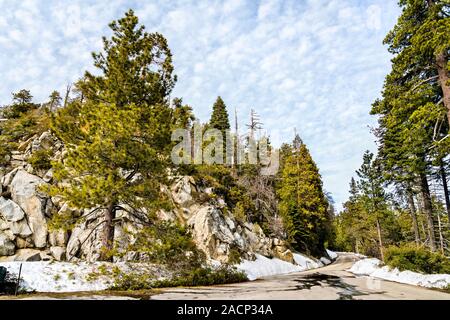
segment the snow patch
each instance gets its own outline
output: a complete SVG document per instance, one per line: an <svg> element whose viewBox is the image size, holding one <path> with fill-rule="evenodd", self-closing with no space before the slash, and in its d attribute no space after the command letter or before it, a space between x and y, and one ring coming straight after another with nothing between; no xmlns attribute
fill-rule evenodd
<svg viewBox="0 0 450 320"><path fill-rule="evenodd" d="M295 263L302 267L304 271L305 270L306 270L318 268L323 266L323 264L319 261L315 261L312 259L301 254L295 253L293 255Z"/></svg>
<svg viewBox="0 0 450 320"><path fill-rule="evenodd" d="M392 269L387 266L383 266L383 263L379 259L373 258L361 260L355 263L349 270L351 272L358 275L365 275L390 281L431 288L445 288L450 285L450 274L425 274L409 271L400 271L396 268Z"/></svg>
<svg viewBox="0 0 450 320"><path fill-rule="evenodd" d="M1 262L0 266L7 268L8 272L17 276L19 272L20 265L22 264L21 279L21 289L26 291L49 292L65 292L88 291L94 291L107 289L109 285L108 279L104 276L92 281L88 281L88 276L93 273L98 271L99 264L56 262L40 261L38 262Z"/></svg>
<svg viewBox="0 0 450 320"><path fill-rule="evenodd" d="M334 260L335 259L336 259L338 255L337 253L330 250L326 249L326 251L330 258Z"/></svg>
<svg viewBox="0 0 450 320"><path fill-rule="evenodd" d="M141 263L130 263L120 262L116 263L98 262L92 263L82 262L76 263L49 261L38 261L36 262L1 262L0 266L6 267L9 273L18 276L20 266L22 263L21 280L21 289L25 291L48 292L68 292L91 291L99 291L107 289L114 284L114 280L111 274L111 272L115 266L125 273L129 271L154 274L156 278L161 279L168 275L166 271L162 269L157 265Z"/></svg>
<svg viewBox="0 0 450 320"><path fill-rule="evenodd" d="M321 257L320 260L323 264L327 265L331 264L331 261L328 259L324 257Z"/></svg>
<svg viewBox="0 0 450 320"><path fill-rule="evenodd" d="M248 260L243 260L240 264L236 266L238 270L245 272L247 275L248 279L252 281L262 277L264 277L285 274L313 269L323 266L323 264L315 261L307 257L297 253L293 254L296 265L276 258L271 259L256 253L256 260L252 261Z"/></svg>

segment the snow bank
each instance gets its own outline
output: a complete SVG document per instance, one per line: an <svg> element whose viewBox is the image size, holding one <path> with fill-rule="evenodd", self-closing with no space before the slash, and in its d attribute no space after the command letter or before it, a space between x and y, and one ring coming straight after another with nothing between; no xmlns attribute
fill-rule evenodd
<svg viewBox="0 0 450 320"><path fill-rule="evenodd" d="M336 259L338 255L337 253L330 250L326 249L326 251L330 258L334 260L335 259Z"/></svg>
<svg viewBox="0 0 450 320"><path fill-rule="evenodd" d="M331 264L331 261L325 257L321 257L320 260L324 265L328 265Z"/></svg>
<svg viewBox="0 0 450 320"><path fill-rule="evenodd" d="M276 258L271 259L257 254L256 256L256 260L252 261L248 260L243 260L240 264L236 266L238 270L242 271L246 273L249 280L255 280L262 277L285 274L294 272L298 272L321 267L324 265L300 254L293 254L296 265Z"/></svg>
<svg viewBox="0 0 450 320"><path fill-rule="evenodd" d="M96 291L105 290L113 284L113 280L109 277L101 274L98 269L103 268L110 269L114 266L119 267L123 272L132 268L134 271L141 270L145 272L160 273L152 269L147 269L146 265L140 265L136 264L128 265L124 263L106 263L102 262L92 263L81 262L77 263L61 262L37 261L39 262L1 262L0 265L6 267L11 274L18 275L20 266L22 263L21 282L21 288L26 291L49 292L65 292ZM254 280L263 277L303 271L323 267L323 263L298 253L293 254L295 264L290 263L276 258L271 259L257 254L255 261L243 260L240 264L236 266L238 270L245 272L250 280ZM218 267L221 263L212 259L209 263L213 266Z"/></svg>
<svg viewBox="0 0 450 320"><path fill-rule="evenodd" d="M393 269L387 266L383 266L382 262L374 257L370 259L365 259L357 262L348 270L351 272L358 275L365 275L390 281L391 281L430 288L445 288L450 285L450 274L423 274L410 271L399 271L397 268Z"/></svg>
<svg viewBox="0 0 450 320"><path fill-rule="evenodd" d="M20 263L22 264L21 279L21 285L22 289L27 291L48 292L65 292L88 291L105 290L109 285L108 279L104 276L94 280L89 281L88 276L98 271L99 264L76 263L39 261L40 262L2 262L0 265L6 267L9 272L17 276L19 272Z"/></svg>
<svg viewBox="0 0 450 320"><path fill-rule="evenodd" d="M49 261L38 261L36 262L1 262L0 265L6 267L9 273L18 276L20 266L22 263L21 282L21 289L26 291L47 292L68 292L91 291L98 291L107 289L114 283L114 279L110 275L113 268L117 267L123 272L135 272L151 274L160 279L167 277L169 273L157 265L141 263L126 263L122 262L118 263L99 262L93 263L82 262L76 263Z"/></svg>
<svg viewBox="0 0 450 320"><path fill-rule="evenodd" d="M315 261L310 258L300 254L296 253L293 254L293 255L295 263L302 267L302 271L305 270L313 269L318 268L323 266L323 264L319 261L320 262Z"/></svg>

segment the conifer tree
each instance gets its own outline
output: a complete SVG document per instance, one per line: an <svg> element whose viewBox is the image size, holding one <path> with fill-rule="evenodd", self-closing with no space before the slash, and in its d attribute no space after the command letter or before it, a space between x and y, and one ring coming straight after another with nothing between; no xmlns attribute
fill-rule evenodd
<svg viewBox="0 0 450 320"><path fill-rule="evenodd" d="M309 152L305 144L296 144L298 148L291 147L292 152L283 161L284 163L278 190L278 195L280 199L279 208L285 224L289 241L293 244L294 248L298 250L305 250L314 254L322 254L324 250L324 245L328 237L326 225L328 214L327 212L328 204L323 191L321 178L318 169Z"/></svg>
<svg viewBox="0 0 450 320"><path fill-rule="evenodd" d="M358 188L361 193L361 199L365 209L376 225L379 249L381 259L384 260L384 251L383 238L381 226L381 222L383 219L386 212L386 194L383 187L383 178L380 163L378 159L374 159L373 153L366 151L363 157L363 163L360 169L356 171L357 174L360 179L358 184Z"/></svg>
<svg viewBox="0 0 450 320"><path fill-rule="evenodd" d="M13 101L11 105L7 106L3 113L5 117L13 119L18 118L22 115L31 110L39 108L39 104L33 103L33 97L29 90L23 89L17 92L12 93Z"/></svg>
<svg viewBox="0 0 450 320"><path fill-rule="evenodd" d="M223 133L227 130L231 129L230 128L229 118L225 103L224 102L220 96L218 96L213 106L213 111L209 122L209 126L210 128L214 128L219 130Z"/></svg>
<svg viewBox="0 0 450 320"><path fill-rule="evenodd" d="M171 54L166 41L161 34L149 34L144 31L144 27L138 25L138 19L130 9L123 18L110 24L113 34L111 39L104 38L104 52L94 54L94 64L100 71L99 75L93 75L87 72L85 78L78 83L78 90L84 99L76 99L60 110L54 118L52 128L55 133L64 143L67 149L67 154L62 163L55 164L55 179L61 183L51 189L49 193L62 196L70 205L82 209L91 209L102 213L103 243L102 259L110 259L108 253L114 246L114 226L116 214L119 210L124 211L145 223L151 222L155 210L161 207L160 183L165 181L170 144L170 128L177 122L174 118L176 113L169 105L169 94L175 82L172 72ZM181 102L176 104L181 108Z"/></svg>

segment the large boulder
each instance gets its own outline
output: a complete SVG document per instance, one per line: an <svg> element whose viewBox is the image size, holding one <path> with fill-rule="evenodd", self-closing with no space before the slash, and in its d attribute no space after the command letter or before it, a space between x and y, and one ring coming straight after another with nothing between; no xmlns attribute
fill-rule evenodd
<svg viewBox="0 0 450 320"><path fill-rule="evenodd" d="M0 256L10 256L14 255L15 251L15 245L9 238L5 233L0 231Z"/></svg>
<svg viewBox="0 0 450 320"><path fill-rule="evenodd" d="M50 247L50 252L53 258L58 261L62 261L65 260L66 256L66 248L64 247L56 246L52 246L54 247Z"/></svg>
<svg viewBox="0 0 450 320"><path fill-rule="evenodd" d="M66 257L68 261L75 261L79 259L85 260L90 262L99 260L102 251L102 220L103 212L100 210L93 214L86 212L80 222L74 228L68 241L66 249Z"/></svg>
<svg viewBox="0 0 450 320"><path fill-rule="evenodd" d="M171 188L172 197L175 203L182 207L187 207L193 204L193 191L196 191L195 182L193 178L189 176L178 177L174 184L172 184Z"/></svg>
<svg viewBox="0 0 450 320"><path fill-rule="evenodd" d="M46 247L47 243L47 237L48 233L47 224L45 216L48 206L50 200L40 195L38 187L46 183L40 178L30 174L23 170L18 170L11 182L10 187L12 200L20 206L27 216L28 221L32 232L32 237L35 247L40 248Z"/></svg>
<svg viewBox="0 0 450 320"><path fill-rule="evenodd" d="M0 197L0 216L1 216L7 221L12 222L16 222L21 220L25 217L25 213L23 211L20 206L19 206L14 202L8 199L3 198L5 197Z"/></svg>
<svg viewBox="0 0 450 320"><path fill-rule="evenodd" d="M14 202L8 199L0 197L0 219L2 226L0 229L6 230L7 229L15 236L19 236L23 238L28 237L33 234L25 218L25 214L21 208Z"/></svg>
<svg viewBox="0 0 450 320"><path fill-rule="evenodd" d="M41 255L42 252L40 250L32 249L20 249L15 252L15 254L10 256L1 258L0 262L21 261L27 262L40 261L42 260Z"/></svg>

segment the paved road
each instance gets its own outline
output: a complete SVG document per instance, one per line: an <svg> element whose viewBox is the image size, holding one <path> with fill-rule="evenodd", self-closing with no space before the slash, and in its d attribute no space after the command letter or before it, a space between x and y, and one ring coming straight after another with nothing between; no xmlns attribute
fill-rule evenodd
<svg viewBox="0 0 450 320"><path fill-rule="evenodd" d="M323 268L285 275L269 277L251 282L237 284L207 287L165 289L162 294L152 296L151 299L175 300L227 299L250 300L309 300L313 299L330 300L338 299L342 300L359 299L383 300L390 299L408 299L412 300L419 299L440 299L450 300L450 294L434 290L361 276L356 276L346 271L357 258L351 255L337 257L337 261L333 264Z"/></svg>

